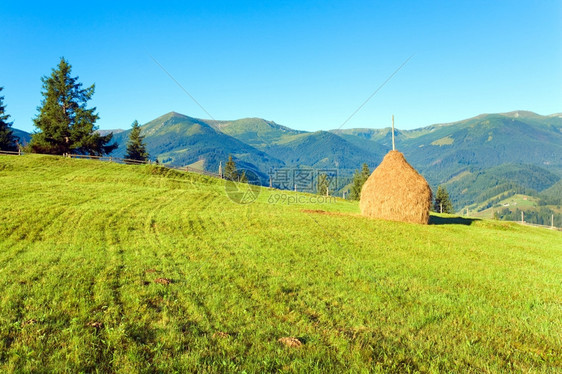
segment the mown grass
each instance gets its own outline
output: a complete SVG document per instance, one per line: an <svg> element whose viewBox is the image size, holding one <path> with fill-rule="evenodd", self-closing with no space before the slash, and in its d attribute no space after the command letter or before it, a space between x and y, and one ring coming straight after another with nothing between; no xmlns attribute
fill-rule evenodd
<svg viewBox="0 0 562 374"><path fill-rule="evenodd" d="M263 189L256 203L241 205L228 200L221 180L149 166L135 166L33 155L0 157L0 371L137 372L278 372L493 372L514 371L549 372L562 371L562 233L503 222L460 220L444 216L434 218L435 225L426 226L371 220L359 216L357 204L339 200L329 204L270 204L272 194L280 192ZM305 344L291 349L277 342L281 337L296 337ZM155 282L158 277L172 280L168 285Z"/></svg>

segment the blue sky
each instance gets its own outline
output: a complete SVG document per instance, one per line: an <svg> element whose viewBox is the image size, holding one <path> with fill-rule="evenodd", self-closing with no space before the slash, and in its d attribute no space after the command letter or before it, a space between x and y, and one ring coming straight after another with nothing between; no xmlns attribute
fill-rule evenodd
<svg viewBox="0 0 562 374"><path fill-rule="evenodd" d="M4 86L5 103L16 128L31 131L41 97L41 76L50 74L62 55L68 59L83 85L97 84L91 105L96 106L101 118L97 123L101 129L128 128L135 118L142 124L172 110L201 119L210 117L182 91L152 59L152 55L216 119L236 119L246 117L261 117L293 128L312 131L338 128L410 55L414 57L343 127L386 127L394 113L398 128L407 129L468 118L481 113L529 110L542 114L562 113L562 2L558 1L330 1L217 1L117 2L29 2L4 0L0 6L2 52L0 60L0 86Z"/></svg>

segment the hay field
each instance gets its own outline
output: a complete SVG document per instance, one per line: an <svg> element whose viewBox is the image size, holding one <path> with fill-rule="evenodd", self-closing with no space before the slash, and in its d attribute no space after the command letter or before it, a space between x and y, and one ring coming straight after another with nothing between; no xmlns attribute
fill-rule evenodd
<svg viewBox="0 0 562 374"><path fill-rule="evenodd" d="M430 226L361 218L358 203L339 201L331 203L270 204L272 191L264 189L255 204L237 205L226 197L222 181L196 175L172 172L151 166L133 166L33 155L0 157L0 371L139 372L370 372L554 372L562 370L562 233L502 222L465 220L447 216L433 216Z"/></svg>

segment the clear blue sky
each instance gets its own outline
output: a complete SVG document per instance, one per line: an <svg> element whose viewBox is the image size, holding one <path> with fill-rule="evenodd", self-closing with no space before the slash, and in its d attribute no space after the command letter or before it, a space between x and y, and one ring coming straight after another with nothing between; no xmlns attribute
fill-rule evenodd
<svg viewBox="0 0 562 374"><path fill-rule="evenodd" d="M41 96L41 76L50 74L62 55L73 65L73 72L86 85L97 84L93 102L100 115L99 128L128 128L135 118L143 124L171 110L202 119L209 117L160 68L149 56L156 58L215 119L261 117L294 128L313 131L338 128L405 59L414 56L344 127L381 127L390 125L391 114L395 114L397 127L407 129L467 118L482 113L529 110L542 114L562 112L562 1L307 1L246 1L84 2L32 2L3 0L0 6L0 86L4 86L5 103L16 128L31 131Z"/></svg>

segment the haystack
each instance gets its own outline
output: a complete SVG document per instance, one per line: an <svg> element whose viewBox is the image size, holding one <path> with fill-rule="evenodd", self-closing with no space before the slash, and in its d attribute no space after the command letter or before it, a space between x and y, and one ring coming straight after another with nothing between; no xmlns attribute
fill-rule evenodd
<svg viewBox="0 0 562 374"><path fill-rule="evenodd" d="M360 207L362 215L379 219L427 224L429 220L429 213L432 200L432 192L427 182L405 159L402 153L394 150L389 152L364 184L361 192Z"/></svg>

